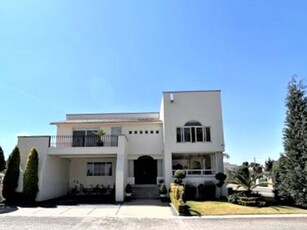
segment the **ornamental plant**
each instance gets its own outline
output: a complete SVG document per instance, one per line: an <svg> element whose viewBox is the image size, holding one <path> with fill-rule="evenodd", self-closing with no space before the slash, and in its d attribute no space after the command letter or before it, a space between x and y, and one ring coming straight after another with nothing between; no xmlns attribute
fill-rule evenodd
<svg viewBox="0 0 307 230"><path fill-rule="evenodd" d="M3 184L3 195L8 201L13 200L15 193L15 191L18 185L18 182L20 170L19 171L20 163L20 153L18 147L16 146L10 155L7 162L7 169L4 177Z"/></svg>
<svg viewBox="0 0 307 230"><path fill-rule="evenodd" d="M182 180L186 177L186 174L184 170L181 170L179 169L175 171L174 175L176 178L175 182L174 180L175 183L180 185L182 184Z"/></svg>
<svg viewBox="0 0 307 230"><path fill-rule="evenodd" d="M36 149L32 148L30 152L27 160L26 167L23 179L23 193L25 197L28 201L35 201L36 196L39 189L38 188L38 154Z"/></svg>

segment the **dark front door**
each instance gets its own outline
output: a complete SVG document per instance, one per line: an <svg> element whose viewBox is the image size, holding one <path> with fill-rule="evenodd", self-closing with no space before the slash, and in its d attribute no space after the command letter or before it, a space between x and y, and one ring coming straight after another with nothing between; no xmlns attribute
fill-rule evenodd
<svg viewBox="0 0 307 230"><path fill-rule="evenodd" d="M134 168L135 184L156 184L157 172L157 161L152 158L153 157L147 156L143 156L134 161Z"/></svg>

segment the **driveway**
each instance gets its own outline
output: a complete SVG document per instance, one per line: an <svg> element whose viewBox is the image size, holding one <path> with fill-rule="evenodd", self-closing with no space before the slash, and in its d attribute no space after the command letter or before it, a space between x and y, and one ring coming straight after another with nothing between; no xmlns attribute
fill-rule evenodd
<svg viewBox="0 0 307 230"><path fill-rule="evenodd" d="M113 216L145 217L169 218L177 215L173 210L168 203L157 200L133 200L135 201L126 202L123 204L93 204L71 205L59 205L55 207L50 208L38 207L20 207L12 209L7 208L7 212L2 214L2 216L20 216L55 217L59 216L64 217L90 217Z"/></svg>

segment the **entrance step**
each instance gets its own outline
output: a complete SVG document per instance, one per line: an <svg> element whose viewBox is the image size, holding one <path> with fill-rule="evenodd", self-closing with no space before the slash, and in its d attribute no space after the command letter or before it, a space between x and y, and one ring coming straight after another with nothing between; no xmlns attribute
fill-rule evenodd
<svg viewBox="0 0 307 230"><path fill-rule="evenodd" d="M132 185L132 197L135 199L158 199L160 198L159 193L159 186L155 184L147 184L145 185Z"/></svg>

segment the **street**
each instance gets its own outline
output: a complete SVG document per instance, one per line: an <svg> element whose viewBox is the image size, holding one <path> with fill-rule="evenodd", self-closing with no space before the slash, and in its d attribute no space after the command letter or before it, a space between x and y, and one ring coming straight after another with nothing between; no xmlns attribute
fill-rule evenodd
<svg viewBox="0 0 307 230"><path fill-rule="evenodd" d="M59 230L64 229L76 229L80 230L85 229L106 229L115 230L125 229L129 230L142 229L168 229L185 230L189 229L224 230L234 230L245 229L254 230L264 228L267 230L281 230L285 229L298 230L307 230L307 218L303 217L299 218L295 217L291 218L283 218L279 217L275 218L237 218L233 219L227 218L217 218L213 219L184 217L162 218L130 217L67 217L42 217L20 216L0 216L0 229L14 230L23 229L42 229L46 230L53 229Z"/></svg>

